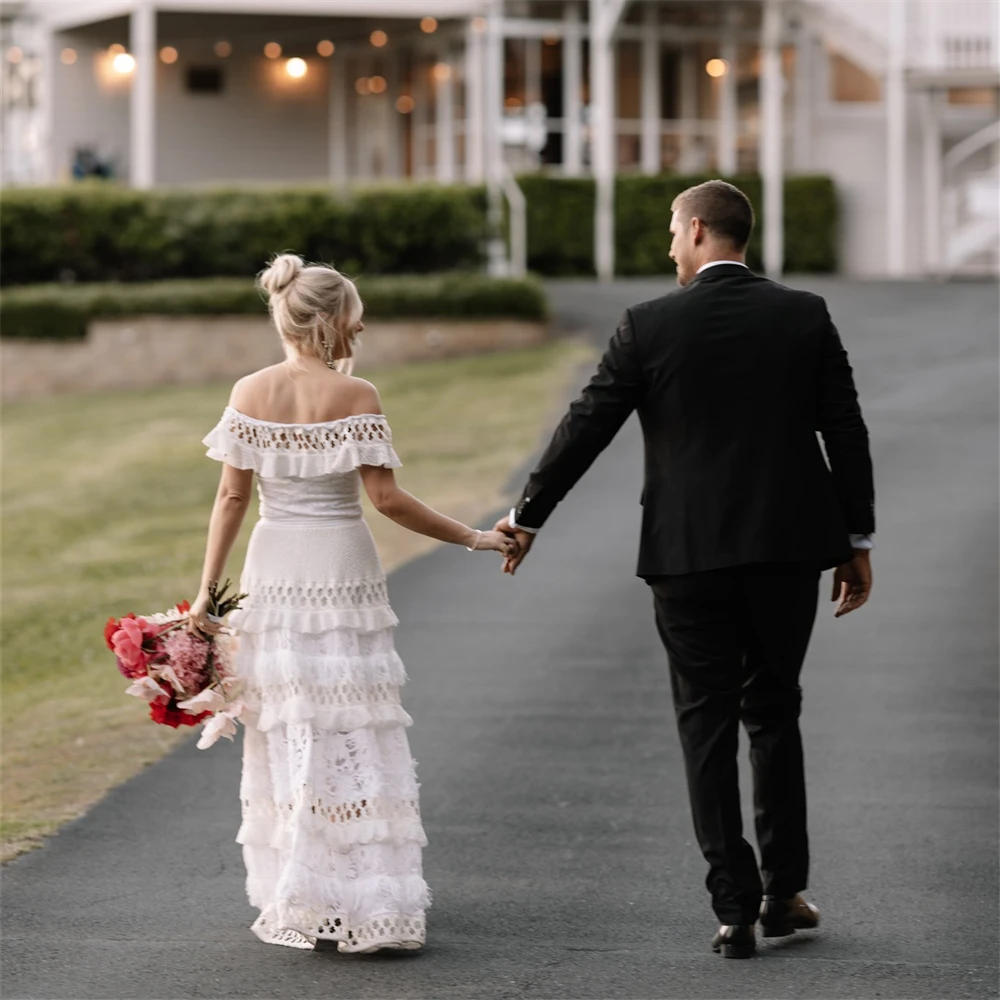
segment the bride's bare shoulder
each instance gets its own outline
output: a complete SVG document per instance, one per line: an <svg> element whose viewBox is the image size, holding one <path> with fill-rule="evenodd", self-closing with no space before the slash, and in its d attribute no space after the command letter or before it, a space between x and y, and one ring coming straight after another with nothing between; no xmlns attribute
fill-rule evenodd
<svg viewBox="0 0 1000 1000"><path fill-rule="evenodd" d="M348 380L348 388L350 393L353 412L359 414L382 414L382 406L378 390L373 384L363 379L351 376Z"/></svg>
<svg viewBox="0 0 1000 1000"><path fill-rule="evenodd" d="M241 403L255 403L259 394L270 386L278 376L282 368L279 363L253 372L237 380L232 389L229 404L237 409L241 409Z"/></svg>

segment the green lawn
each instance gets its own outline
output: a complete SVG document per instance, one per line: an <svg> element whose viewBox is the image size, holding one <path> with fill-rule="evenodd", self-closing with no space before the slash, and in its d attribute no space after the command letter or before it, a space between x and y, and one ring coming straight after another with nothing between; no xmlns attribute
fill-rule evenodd
<svg viewBox="0 0 1000 1000"><path fill-rule="evenodd" d="M125 685L103 643L102 628L109 615L157 611L195 594L207 522L220 468L204 458L200 439L215 423L228 398L228 386L167 387L145 392L58 397L9 405L3 410L3 669L2 678L3 858L9 858L88 807L110 788L160 756L184 736L146 721L142 704L122 694ZM537 445L590 351L579 344L562 342L524 351L361 373L378 384L404 466L398 477L404 487L445 512L473 523L502 504L508 475ZM387 570L429 548L431 544L370 513L370 518ZM228 572L236 578L253 516L249 518Z"/></svg>

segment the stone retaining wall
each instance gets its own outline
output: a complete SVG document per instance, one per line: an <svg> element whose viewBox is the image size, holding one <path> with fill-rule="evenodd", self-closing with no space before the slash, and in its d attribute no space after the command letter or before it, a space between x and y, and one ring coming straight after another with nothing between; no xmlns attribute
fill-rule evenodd
<svg viewBox="0 0 1000 1000"><path fill-rule="evenodd" d="M236 378L283 359L281 344L267 317L192 317L149 316L93 322L85 342L0 341L0 395L4 401L60 393L148 387L169 384L188 384ZM359 369L373 366L469 355L532 346L548 338L546 324L513 320L373 321L366 324L358 357Z"/></svg>

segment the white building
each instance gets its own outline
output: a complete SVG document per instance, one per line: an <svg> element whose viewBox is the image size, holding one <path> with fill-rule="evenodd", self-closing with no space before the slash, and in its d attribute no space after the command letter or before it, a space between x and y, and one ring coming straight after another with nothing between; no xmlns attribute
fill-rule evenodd
<svg viewBox="0 0 1000 1000"><path fill-rule="evenodd" d="M841 259L845 273L869 276L917 276L998 270L1000 229L1000 0L26 0L0 3L4 35L4 184L68 183L77 149L91 148L133 186L323 181L337 186L383 178L485 181L514 208L513 268L523 256L516 171L534 168L597 179L595 251L601 275L613 274L613 183L615 171L761 171L764 177L765 256L770 273L781 273L781 177L786 172L831 174L843 204Z"/></svg>

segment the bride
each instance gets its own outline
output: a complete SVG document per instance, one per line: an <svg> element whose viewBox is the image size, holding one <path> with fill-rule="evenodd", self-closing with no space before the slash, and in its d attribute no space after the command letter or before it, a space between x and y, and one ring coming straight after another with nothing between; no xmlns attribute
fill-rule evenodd
<svg viewBox="0 0 1000 1000"><path fill-rule="evenodd" d="M420 818L417 781L404 727L412 724L398 697L406 674L392 642L397 620L388 603L385 577L359 501L361 483L378 511L412 531L471 549L516 555L516 543L502 533L474 530L425 506L397 485L392 470L400 465L375 387L348 374L364 307L354 284L331 266L305 265L299 256L284 253L258 276L287 359L237 381L219 424L205 437L209 457L225 463L210 522L200 591L190 613L196 626L208 630L208 586L220 579L249 504L253 474L257 474L260 514L249 544L240 588L249 594L230 622L240 637L237 663L246 701L239 842L243 847L249 901L261 911L251 929L266 942L301 948L334 941L345 952L419 948L424 942L429 891L422 877L421 851L426 841Z"/></svg>

